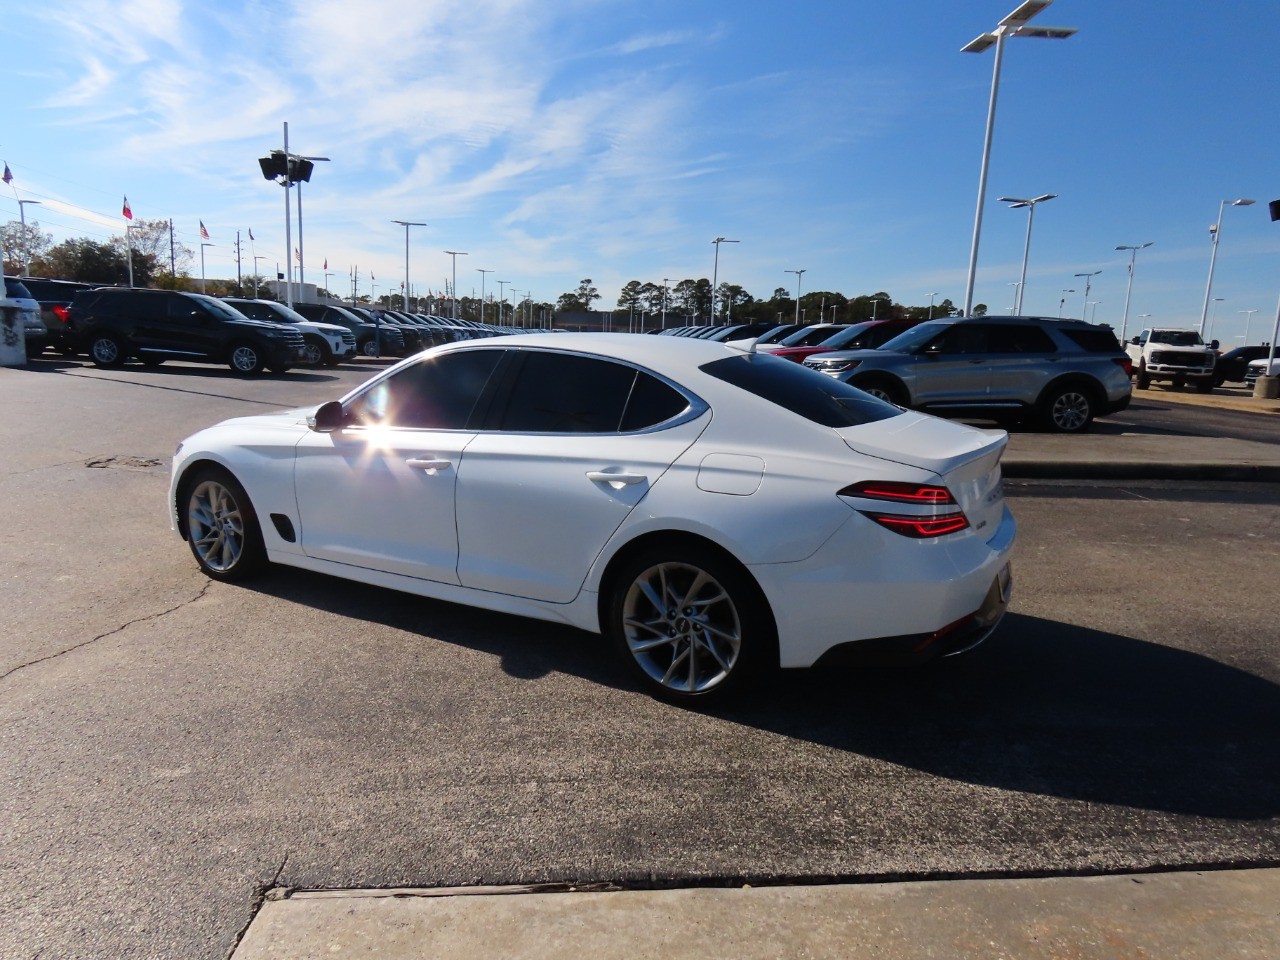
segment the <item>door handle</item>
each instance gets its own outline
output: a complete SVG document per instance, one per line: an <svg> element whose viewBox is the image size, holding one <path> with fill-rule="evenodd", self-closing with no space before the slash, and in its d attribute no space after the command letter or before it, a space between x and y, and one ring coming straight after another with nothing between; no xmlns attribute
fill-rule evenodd
<svg viewBox="0 0 1280 960"><path fill-rule="evenodd" d="M443 459L408 459L405 462L409 467L426 472L433 472L449 468L452 464L451 460Z"/></svg>
<svg viewBox="0 0 1280 960"><path fill-rule="evenodd" d="M629 473L613 473L602 471L588 471L586 476L591 482L630 485L645 482L648 476Z"/></svg>

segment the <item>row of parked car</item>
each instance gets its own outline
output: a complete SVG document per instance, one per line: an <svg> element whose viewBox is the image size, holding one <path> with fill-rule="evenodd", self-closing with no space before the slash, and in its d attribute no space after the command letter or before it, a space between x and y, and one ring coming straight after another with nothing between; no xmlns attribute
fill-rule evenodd
<svg viewBox="0 0 1280 960"><path fill-rule="evenodd" d="M87 353L98 366L117 366L132 358L149 367L174 359L225 363L238 373L253 374L267 368L280 373L298 365L329 366L360 356L406 356L439 344L515 332L510 328L433 316L324 304L299 304L294 309L273 301L238 298L220 299L187 292L100 286L72 281L6 277L6 297L20 303L29 358L53 348L67 354Z"/></svg>

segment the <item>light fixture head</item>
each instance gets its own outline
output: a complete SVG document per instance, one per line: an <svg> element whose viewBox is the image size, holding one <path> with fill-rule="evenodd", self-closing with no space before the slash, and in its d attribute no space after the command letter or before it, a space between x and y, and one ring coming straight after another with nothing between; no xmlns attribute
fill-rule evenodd
<svg viewBox="0 0 1280 960"><path fill-rule="evenodd" d="M991 33L984 33L973 40L961 48L961 52L980 53L984 51L997 42L997 38L995 34Z"/></svg>
<svg viewBox="0 0 1280 960"><path fill-rule="evenodd" d="M1254 204L1256 201L1253 199L1241 198L1231 202L1231 205L1236 206L1246 206Z"/></svg>
<svg viewBox="0 0 1280 960"><path fill-rule="evenodd" d="M1040 13L1051 4L1053 0L1026 0L999 22L999 26L1022 26Z"/></svg>

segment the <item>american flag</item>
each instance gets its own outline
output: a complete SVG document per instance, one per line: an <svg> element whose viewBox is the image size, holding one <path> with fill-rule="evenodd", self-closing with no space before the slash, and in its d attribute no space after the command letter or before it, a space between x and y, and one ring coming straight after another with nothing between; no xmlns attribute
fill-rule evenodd
<svg viewBox="0 0 1280 960"><path fill-rule="evenodd" d="M202 239L207 240L211 238L202 220L199 221L200 235Z"/></svg>
<svg viewBox="0 0 1280 960"><path fill-rule="evenodd" d="M3 181L5 184L9 184L13 181L13 176L7 162L4 163Z"/></svg>

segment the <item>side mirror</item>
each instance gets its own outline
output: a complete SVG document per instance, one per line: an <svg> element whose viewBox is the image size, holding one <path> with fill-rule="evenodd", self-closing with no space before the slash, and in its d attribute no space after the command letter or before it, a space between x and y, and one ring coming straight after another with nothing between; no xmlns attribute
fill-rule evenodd
<svg viewBox="0 0 1280 960"><path fill-rule="evenodd" d="M1217 339L1213 339L1210 344L1211 349L1215 350L1215 351L1219 349L1220 345L1220 341Z"/></svg>
<svg viewBox="0 0 1280 960"><path fill-rule="evenodd" d="M943 345L937 342L926 345L921 351L922 354L929 357L937 357L943 354Z"/></svg>
<svg viewBox="0 0 1280 960"><path fill-rule="evenodd" d="M311 430L322 433L336 432L346 425L346 417L342 405L339 401L334 400L322 404L308 420L308 425Z"/></svg>
<svg viewBox="0 0 1280 960"><path fill-rule="evenodd" d="M1140 345L1140 339L1138 336L1134 336L1129 342L1134 345Z"/></svg>

